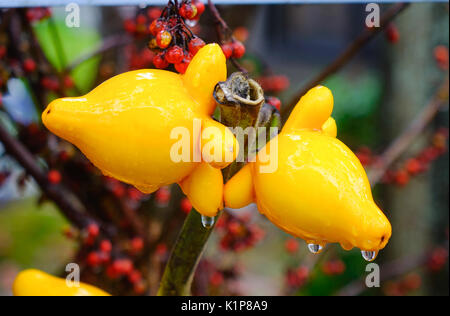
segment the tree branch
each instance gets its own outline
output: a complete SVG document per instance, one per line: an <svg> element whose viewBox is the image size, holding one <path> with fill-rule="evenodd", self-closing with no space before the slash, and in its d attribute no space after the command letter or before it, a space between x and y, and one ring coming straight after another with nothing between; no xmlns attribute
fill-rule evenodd
<svg viewBox="0 0 450 316"><path fill-rule="evenodd" d="M77 228L81 229L90 223L97 221L88 215L85 208L76 196L62 186L60 185L53 185L48 182L46 173L39 167L31 153L27 150L23 144L18 141L6 131L4 127L0 125L0 140L4 146L7 153L13 157L35 180L45 195L50 199L54 201L61 211ZM100 225L107 235L111 235L112 232L110 228L103 225Z"/></svg>
<svg viewBox="0 0 450 316"><path fill-rule="evenodd" d="M383 15L380 20L380 27L365 28L355 40L330 64L321 72L301 89L291 100L286 107L282 108L281 114L284 119L286 119L301 97L307 93L312 88L318 85L328 77L336 72L345 65L368 43L378 34L400 13L409 6L409 3L397 3L399 4L392 5Z"/></svg>
<svg viewBox="0 0 450 316"><path fill-rule="evenodd" d="M378 159L370 170L368 175L371 185L374 186L381 180L387 170L391 165L414 141L417 137L426 127L432 120L438 112L441 107L445 104L448 99L449 93L449 79L447 77L435 93L429 102L424 108L403 132L395 139Z"/></svg>

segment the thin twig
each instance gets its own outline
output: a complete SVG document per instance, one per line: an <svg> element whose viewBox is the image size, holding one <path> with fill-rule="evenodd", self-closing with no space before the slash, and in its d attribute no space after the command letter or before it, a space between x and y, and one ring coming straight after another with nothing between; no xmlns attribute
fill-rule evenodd
<svg viewBox="0 0 450 316"><path fill-rule="evenodd" d="M95 50L86 54L85 54L78 58L67 66L65 70L69 72L84 62L92 58L100 55L112 49L132 43L132 39L127 35L123 34L115 35L106 38L102 43L102 45Z"/></svg>
<svg viewBox="0 0 450 316"><path fill-rule="evenodd" d="M3 126L0 125L0 140L4 146L7 153L13 157L26 171L30 175L33 177L43 192L47 197L55 202L65 216L77 227L81 229L90 223L97 221L89 216L85 208L78 198L62 186L50 184L45 173L38 165L33 156L25 147L25 146L8 133ZM111 234L111 230L103 225L102 227L107 234Z"/></svg>
<svg viewBox="0 0 450 316"><path fill-rule="evenodd" d="M412 270L425 264L428 258L429 258L428 254L423 254L412 257L410 256L398 259L391 262L385 264L380 267L381 274L380 277L380 282L386 281L402 275ZM368 289L365 283L365 278L363 279L359 279L347 285L336 293L337 296L356 296L362 293Z"/></svg>
<svg viewBox="0 0 450 316"><path fill-rule="evenodd" d="M387 170L392 164L410 145L432 120L438 112L441 107L448 101L449 87L449 80L448 76L437 90L429 102L424 108L403 132L403 133L398 136L377 160L369 172L369 177L371 185L373 186L381 180Z"/></svg>
<svg viewBox="0 0 450 316"><path fill-rule="evenodd" d="M336 72L345 65L368 43L378 34L401 12L408 7L409 3L398 3L389 8L383 15L380 20L380 27L365 28L357 38L330 64L321 72L302 88L292 99L287 106L282 109L281 113L283 118L286 118L295 106L300 98L308 91L322 82L328 77Z"/></svg>
<svg viewBox="0 0 450 316"><path fill-rule="evenodd" d="M232 37L232 31L227 24L223 19L215 6L212 2L211 0L208 0L208 6L214 18L216 26L215 29L220 45L224 43L225 39L223 35L223 31L228 32L227 36ZM236 59L232 57L229 58L229 59L236 69L246 75L248 74L248 71L238 63Z"/></svg>

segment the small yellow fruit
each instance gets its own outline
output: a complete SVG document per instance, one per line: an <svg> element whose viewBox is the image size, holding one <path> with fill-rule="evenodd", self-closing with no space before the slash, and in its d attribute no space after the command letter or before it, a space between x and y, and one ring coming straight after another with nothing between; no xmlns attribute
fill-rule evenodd
<svg viewBox="0 0 450 316"><path fill-rule="evenodd" d="M104 174L133 185L145 193L151 193L163 186L180 182L203 168L196 168L206 162L217 168L224 168L235 159L239 149L235 138L227 127L215 121L210 117L216 106L213 96L213 90L217 82L226 80L226 59L220 47L216 44L210 44L203 47L194 57L184 75L180 75L169 71L152 69L128 72L109 79L84 97L59 99L52 102L42 114L43 122L50 131L76 145ZM212 216L212 210L221 208L223 197L216 194L223 191L223 183L219 186L205 187L190 191L214 192L215 200L211 199L209 205L195 203L197 198L189 196L194 207L202 214ZM173 159L174 147L178 141L188 142L185 158L179 161ZM213 142L215 151L201 150ZM222 177L219 169L209 171L218 177ZM180 138L180 131L187 131L187 138ZM208 181L201 181L192 185L202 185ZM224 163L224 156L229 157Z"/></svg>
<svg viewBox="0 0 450 316"><path fill-rule="evenodd" d="M65 279L58 278L38 270L30 269L19 273L14 282L13 287L13 295L16 296L109 296L111 295L100 289L90 285L82 283L78 285L71 281L68 285Z"/></svg>
<svg viewBox="0 0 450 316"><path fill-rule="evenodd" d="M339 242L345 250L357 247L365 251L377 251L385 247L391 235L391 225L385 216L373 201L371 190L366 174L358 159L347 146L335 138L336 134L336 124L330 116L333 108L333 96L328 88L320 86L312 89L300 100L279 135L271 140L258 154L255 162L250 162L225 185L224 192L225 205L232 208L240 208L252 202L256 202L260 212L266 215L273 223L292 235L305 239L310 244L323 245L327 243ZM262 167L271 163L275 158L279 167L273 172L264 173ZM277 142L278 150L275 155L271 155L272 142ZM266 161L260 157L263 151L270 159Z"/></svg>

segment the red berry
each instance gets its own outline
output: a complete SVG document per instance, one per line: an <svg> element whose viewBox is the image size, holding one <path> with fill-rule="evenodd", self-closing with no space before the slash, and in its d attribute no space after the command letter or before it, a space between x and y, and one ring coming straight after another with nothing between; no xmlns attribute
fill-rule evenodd
<svg viewBox="0 0 450 316"><path fill-rule="evenodd" d="M190 20L194 19L196 16L198 11L196 6L192 4L187 4L187 3L182 5L179 11L180 15L184 18Z"/></svg>
<svg viewBox="0 0 450 316"><path fill-rule="evenodd" d="M167 252L167 248L166 244L162 243L158 244L156 248L155 253L160 256L164 256Z"/></svg>
<svg viewBox="0 0 450 316"><path fill-rule="evenodd" d="M414 158L410 158L406 163L406 169L411 175L415 175L422 171L423 170L422 167L421 163L416 159Z"/></svg>
<svg viewBox="0 0 450 316"><path fill-rule="evenodd" d="M111 252L112 248L112 245L110 241L108 240L105 240L101 241L101 242L99 247L102 252L107 253Z"/></svg>
<svg viewBox="0 0 450 316"><path fill-rule="evenodd" d="M216 287L222 284L224 280L223 274L221 272L217 271L213 273L210 278L210 282L212 286Z"/></svg>
<svg viewBox="0 0 450 316"><path fill-rule="evenodd" d="M60 172L56 170L50 170L47 175L47 177L48 181L52 184L56 184L60 183L62 178Z"/></svg>
<svg viewBox="0 0 450 316"><path fill-rule="evenodd" d="M129 19L128 19L124 21L124 27L125 31L132 34L132 33L136 32L136 24L133 20Z"/></svg>
<svg viewBox="0 0 450 316"><path fill-rule="evenodd" d="M88 237L95 238L99 235L100 230L98 225L94 223L92 223L88 225L87 229Z"/></svg>
<svg viewBox="0 0 450 316"><path fill-rule="evenodd" d="M392 43L397 43L400 37L399 31L398 30L394 23L390 23L387 27L385 31L386 36L388 41Z"/></svg>
<svg viewBox="0 0 450 316"><path fill-rule="evenodd" d="M186 71L189 65L189 64L185 62L180 62L182 63L175 64L175 68L180 74L184 74Z"/></svg>
<svg viewBox="0 0 450 316"><path fill-rule="evenodd" d="M296 239L290 238L286 241L285 246L286 249L289 253L293 254L297 252L299 248L299 243Z"/></svg>
<svg viewBox="0 0 450 316"><path fill-rule="evenodd" d="M144 282L141 281L135 284L134 285L133 290L136 294L141 295L139 294L144 294L146 290L146 287Z"/></svg>
<svg viewBox="0 0 450 316"><path fill-rule="evenodd" d="M189 199L188 198L184 198L181 200L180 207L183 213L188 214L192 209L192 205Z"/></svg>
<svg viewBox="0 0 450 316"><path fill-rule="evenodd" d="M128 279L130 283L135 284L141 281L142 279L142 275L138 270L134 270L128 275Z"/></svg>
<svg viewBox="0 0 450 316"><path fill-rule="evenodd" d="M279 112L281 108L281 102L278 98L274 97L268 97L267 102L271 105L275 107Z"/></svg>
<svg viewBox="0 0 450 316"><path fill-rule="evenodd" d="M88 265L92 267L96 267L100 265L101 264L101 260L99 254L96 252L92 252L90 253L89 253L86 260Z"/></svg>
<svg viewBox="0 0 450 316"><path fill-rule="evenodd" d="M132 187L128 189L127 193L130 200L136 201L140 201L142 199L143 195L139 190L133 187Z"/></svg>
<svg viewBox="0 0 450 316"><path fill-rule="evenodd" d="M74 83L73 79L69 76L65 76L64 79L64 87L69 89L74 87Z"/></svg>
<svg viewBox="0 0 450 316"><path fill-rule="evenodd" d="M223 52L226 58L228 59L232 56L233 52L233 48L231 44L225 44L221 46Z"/></svg>
<svg viewBox="0 0 450 316"><path fill-rule="evenodd" d="M112 264L115 270L119 274L123 275L127 275L133 271L133 262L129 259L116 259Z"/></svg>
<svg viewBox="0 0 450 316"><path fill-rule="evenodd" d="M168 50L165 55L165 57L166 61L172 64L177 64L182 62L184 58L184 53L182 48L176 45L175 45L168 49Z"/></svg>
<svg viewBox="0 0 450 316"><path fill-rule="evenodd" d="M160 9L156 8L150 8L147 12L147 16L152 20L154 20L160 17L162 12L161 11Z"/></svg>
<svg viewBox="0 0 450 316"><path fill-rule="evenodd" d="M447 47L443 45L438 45L440 46L436 46L434 50L434 57L438 65L441 69L446 70L449 68L449 52Z"/></svg>
<svg viewBox="0 0 450 316"><path fill-rule="evenodd" d="M406 185L409 181L410 179L408 173L404 170L400 170L396 172L395 176L395 180L396 184L402 186Z"/></svg>
<svg viewBox="0 0 450 316"><path fill-rule="evenodd" d="M167 24L166 22L159 20L155 20L150 24L149 28L150 32L153 36L157 36L158 33L164 30Z"/></svg>
<svg viewBox="0 0 450 316"><path fill-rule="evenodd" d="M243 27L239 27L235 29L233 33L233 37L242 42L245 42L247 39L249 34L247 28Z"/></svg>
<svg viewBox="0 0 450 316"><path fill-rule="evenodd" d="M136 19L137 24L138 24L142 25L147 23L147 17L143 14L139 14Z"/></svg>
<svg viewBox="0 0 450 316"><path fill-rule="evenodd" d="M154 66L159 69L164 69L168 67L169 65L169 64L162 55L163 54L158 54L154 56L153 61Z"/></svg>
<svg viewBox="0 0 450 316"><path fill-rule="evenodd" d="M115 264L114 266L114 263L107 267L106 272L107 276L111 279L117 279L120 275L120 274L117 270Z"/></svg>
<svg viewBox="0 0 450 316"><path fill-rule="evenodd" d="M165 204L169 202L171 195L170 190L166 187L162 187L157 191L155 193L155 197L156 201L160 204Z"/></svg>
<svg viewBox="0 0 450 316"><path fill-rule="evenodd" d="M139 237L134 237L130 242L130 246L133 253L137 253L141 251L142 251L143 247L144 247L144 243L143 239Z"/></svg>
<svg viewBox="0 0 450 316"><path fill-rule="evenodd" d="M172 40L172 35L167 31L161 31L157 33L156 38L156 42L159 47L163 49L167 48L170 44Z"/></svg>
<svg viewBox="0 0 450 316"><path fill-rule="evenodd" d="M197 11L197 16L200 16L205 11L205 7L204 3L198 0L196 0L194 3L195 7L196 5Z"/></svg>
<svg viewBox="0 0 450 316"><path fill-rule="evenodd" d="M242 58L245 53L245 47L241 42L237 41L236 41L232 43L233 53L233 57L236 58Z"/></svg>
<svg viewBox="0 0 450 316"><path fill-rule="evenodd" d="M195 55L201 48L205 46L205 42L200 38L199 37L195 37L190 41L188 45L189 51L192 55Z"/></svg>
<svg viewBox="0 0 450 316"><path fill-rule="evenodd" d="M34 60L30 58L28 58L24 61L23 66L24 70L27 72L32 72L36 70L36 64Z"/></svg>

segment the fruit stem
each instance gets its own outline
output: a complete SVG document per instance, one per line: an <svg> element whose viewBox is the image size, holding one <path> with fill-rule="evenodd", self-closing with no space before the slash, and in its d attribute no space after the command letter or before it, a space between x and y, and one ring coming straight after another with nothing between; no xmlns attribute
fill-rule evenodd
<svg viewBox="0 0 450 316"><path fill-rule="evenodd" d="M159 296L186 296L191 294L191 285L196 268L200 260L206 245L215 225L210 228L203 227L200 214L194 208L187 216L164 271L160 287L158 293ZM221 112L221 122L227 126L246 128L257 124L259 112L264 102L264 95L263 91L258 84L241 73L233 73L227 81L218 83L214 92L214 96L218 102ZM234 162L223 170L224 184L236 173L243 167L244 163ZM246 154L248 147L247 141L241 148ZM216 223L222 212L219 212L215 219L214 223Z"/></svg>

